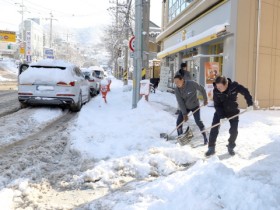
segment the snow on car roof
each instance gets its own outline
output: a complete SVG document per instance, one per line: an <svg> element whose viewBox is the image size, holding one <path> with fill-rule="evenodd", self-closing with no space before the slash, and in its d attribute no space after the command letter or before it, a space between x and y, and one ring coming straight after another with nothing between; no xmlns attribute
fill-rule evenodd
<svg viewBox="0 0 280 210"><path fill-rule="evenodd" d="M63 61L53 60L42 60L44 61L40 61L33 64L26 70L19 75L19 83L22 84L33 84L40 81L43 82L53 83L64 82L68 83L73 81L73 80L77 79L77 77L72 71L74 65Z"/></svg>
<svg viewBox="0 0 280 210"><path fill-rule="evenodd" d="M69 67L73 67L74 65L74 64L67 62L63 60L58 60L48 59L44 59L42 60L41 60L37 62L31 64L30 66L35 66L33 65L40 66L54 66Z"/></svg>
<svg viewBox="0 0 280 210"><path fill-rule="evenodd" d="M104 69L102 67L98 66L92 66L88 68L91 70L103 71L104 73Z"/></svg>

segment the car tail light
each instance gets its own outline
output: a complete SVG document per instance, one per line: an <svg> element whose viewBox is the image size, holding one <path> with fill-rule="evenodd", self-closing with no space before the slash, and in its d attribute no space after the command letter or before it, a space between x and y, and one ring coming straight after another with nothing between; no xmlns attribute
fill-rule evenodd
<svg viewBox="0 0 280 210"><path fill-rule="evenodd" d="M68 84L71 86L75 86L75 82L73 81Z"/></svg>
<svg viewBox="0 0 280 210"><path fill-rule="evenodd" d="M58 82L57 85L60 86L75 86L75 82L73 81L68 84L65 82Z"/></svg>
<svg viewBox="0 0 280 210"><path fill-rule="evenodd" d="M18 95L29 96L33 95L34 94L30 93L19 92Z"/></svg>
<svg viewBox="0 0 280 210"><path fill-rule="evenodd" d="M58 82L57 85L60 86L68 86L68 84L64 82Z"/></svg>

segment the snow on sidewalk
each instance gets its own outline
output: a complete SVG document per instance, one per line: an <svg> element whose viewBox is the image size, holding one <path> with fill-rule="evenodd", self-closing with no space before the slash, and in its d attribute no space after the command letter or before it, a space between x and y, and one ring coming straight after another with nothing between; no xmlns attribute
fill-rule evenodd
<svg viewBox="0 0 280 210"><path fill-rule="evenodd" d="M85 158L92 158L94 162L94 167L74 178L77 183L85 182L90 183L93 188L108 185L115 189L120 188L107 196L86 205L85 209L191 209L279 209L280 203L280 183L279 178L280 170L278 166L280 162L280 111L254 111L243 114L240 118L240 126L236 150L236 156L230 157L227 153L226 147L228 135L229 123L222 125L217 142L217 154L209 159L205 159L204 154L208 147L200 146L202 139L194 138L192 145L199 145L195 149L188 146L182 147L159 138L160 132L167 132L173 129L176 120L172 114L165 111L168 107L176 109L176 101L174 95L160 92L150 96L150 102L140 101L137 109L131 109L131 92L122 92L122 85L120 81L113 80L112 89L108 96L109 104L104 104L101 98L97 97L82 110L72 133L72 148L81 152ZM210 107L206 107L201 110L201 115L206 127L211 125L214 109ZM182 163L192 163L196 161L195 165L182 171ZM129 181L133 181L123 187L120 186ZM189 121L193 126L193 118Z"/></svg>

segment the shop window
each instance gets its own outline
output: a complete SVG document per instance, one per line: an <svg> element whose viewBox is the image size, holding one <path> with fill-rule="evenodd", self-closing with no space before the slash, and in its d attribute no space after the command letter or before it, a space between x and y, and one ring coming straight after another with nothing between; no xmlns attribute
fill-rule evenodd
<svg viewBox="0 0 280 210"><path fill-rule="evenodd" d="M222 42L220 43L216 43L209 46L209 55L218 55L222 53L223 53L223 44ZM218 56L220 57L210 57L210 62L218 62L220 66L219 67L221 73L222 75L223 69L223 56Z"/></svg>
<svg viewBox="0 0 280 210"><path fill-rule="evenodd" d="M196 0L169 0L168 9L169 13L168 11L168 18L169 22L176 18L180 13L194 1Z"/></svg>

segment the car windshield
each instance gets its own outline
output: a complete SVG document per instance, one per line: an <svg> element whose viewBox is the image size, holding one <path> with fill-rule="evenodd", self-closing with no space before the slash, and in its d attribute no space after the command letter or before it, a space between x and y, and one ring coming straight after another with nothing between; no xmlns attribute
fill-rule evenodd
<svg viewBox="0 0 280 210"><path fill-rule="evenodd" d="M101 71L96 70L94 71L97 77L100 77L101 75Z"/></svg>

